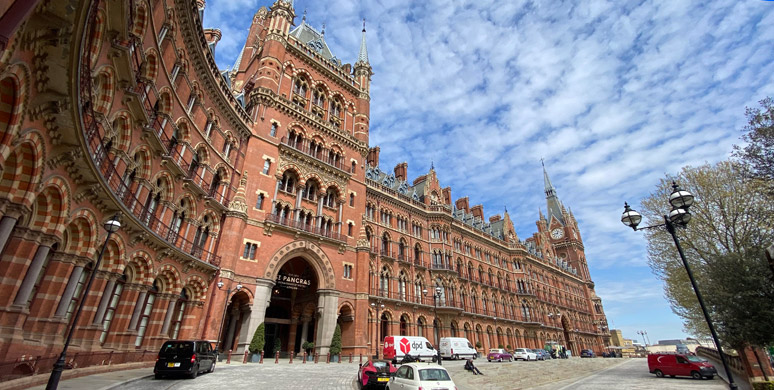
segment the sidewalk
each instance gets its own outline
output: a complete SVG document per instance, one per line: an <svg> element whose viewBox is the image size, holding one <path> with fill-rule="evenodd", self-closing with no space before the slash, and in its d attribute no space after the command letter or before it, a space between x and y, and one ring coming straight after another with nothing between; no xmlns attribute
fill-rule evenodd
<svg viewBox="0 0 774 390"><path fill-rule="evenodd" d="M735 384L737 385L739 390L752 390L751 385L747 382L746 378L732 370L732 374L734 379ZM716 367L719 377L728 384L728 379L722 363L720 360L715 359L701 356L710 362Z"/></svg>

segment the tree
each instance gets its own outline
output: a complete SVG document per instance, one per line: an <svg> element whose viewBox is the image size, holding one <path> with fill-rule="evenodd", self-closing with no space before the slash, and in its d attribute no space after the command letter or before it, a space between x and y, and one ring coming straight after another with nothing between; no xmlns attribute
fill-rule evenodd
<svg viewBox="0 0 774 390"><path fill-rule="evenodd" d="M265 345L265 326L262 322L256 329L254 333L253 337L249 346L249 351L254 354L262 353Z"/></svg>
<svg viewBox="0 0 774 390"><path fill-rule="evenodd" d="M774 203L762 193L762 181L746 179L744 166L727 160L714 165L704 165L696 168L686 167L675 177L662 179L658 189L642 202L642 213L650 226L663 223L663 215L668 214L668 200L673 179L697 198L690 210L692 218L686 229L678 229L678 235L719 334L724 343L738 349L747 345L763 346L774 342L774 314L774 300L771 295L774 276L766 267L762 251L771 241L774 233L770 222L774 216ZM665 283L665 292L674 312L685 319L685 326L688 333L705 335L709 333L694 293L670 235L663 229L647 230L649 263L655 272ZM761 313L751 316L747 309Z"/></svg>
<svg viewBox="0 0 774 390"><path fill-rule="evenodd" d="M275 340L273 352L275 355L277 352L281 352L282 348L282 343L280 338L278 336Z"/></svg>
<svg viewBox="0 0 774 390"><path fill-rule="evenodd" d="M748 176L764 182L769 194L774 196L774 99L767 97L759 102L761 107L757 108L747 108L745 113L748 123L744 128L745 134L740 138L747 143L744 147L735 145L733 155L746 169Z"/></svg>
<svg viewBox="0 0 774 390"><path fill-rule="evenodd" d="M337 324L332 338L330 349L330 355L339 355L342 350L341 329L339 324Z"/></svg>

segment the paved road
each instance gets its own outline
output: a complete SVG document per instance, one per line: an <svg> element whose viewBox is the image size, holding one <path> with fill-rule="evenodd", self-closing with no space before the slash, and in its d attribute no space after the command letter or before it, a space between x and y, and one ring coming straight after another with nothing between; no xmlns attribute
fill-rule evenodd
<svg viewBox="0 0 774 390"><path fill-rule="evenodd" d="M605 389L628 390L677 389L723 390L728 388L725 382L718 378L711 380L695 380L691 378L659 378L648 372L647 359L630 359L621 364L602 370L580 379L572 379L534 388L536 390L594 390Z"/></svg>
<svg viewBox="0 0 774 390"><path fill-rule="evenodd" d="M295 361L293 365L283 364L253 364L225 366L217 366L214 373L202 374L195 379L161 379L145 378L116 387L112 389L129 390L208 390L227 388L240 389L254 388L259 389L274 389L303 390L316 389L349 390L357 389L355 381L358 365L346 363L336 364L310 364L302 365Z"/></svg>

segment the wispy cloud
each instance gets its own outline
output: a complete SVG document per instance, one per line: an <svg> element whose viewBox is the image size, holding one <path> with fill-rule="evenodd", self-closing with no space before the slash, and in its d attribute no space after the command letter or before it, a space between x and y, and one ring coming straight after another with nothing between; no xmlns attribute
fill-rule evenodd
<svg viewBox="0 0 774 390"><path fill-rule="evenodd" d="M472 203L483 203L487 214L500 213L506 204L523 238L533 234L538 208L545 208L539 159L543 157L560 197L578 218L585 241L587 258L600 295L620 324L633 319L648 323L656 312L668 323L677 323L661 297L661 286L645 266L644 238L618 223L624 199L635 204L649 193L663 174L676 172L681 166L726 159L743 125L745 107L774 92L774 62L770 61L774 46L774 3L757 1L619 1L555 2L478 0L431 1L339 0L321 2L296 0L297 24L305 7L308 12L307 22L319 28L326 23L326 39L333 53L347 63L357 57L362 17L367 19L369 54L374 73L371 95L371 145L380 145L383 169L407 160L412 178L427 172L433 159L443 186L451 185L454 197L470 196ZM217 50L217 62L224 68L232 65L242 45L253 13L269 0L209 0L204 25L223 29L223 38ZM656 291L658 296L646 295L660 305L645 312L619 302L626 288L642 281L648 282L637 294ZM679 326L659 338L679 337ZM624 280L619 290L608 287Z"/></svg>

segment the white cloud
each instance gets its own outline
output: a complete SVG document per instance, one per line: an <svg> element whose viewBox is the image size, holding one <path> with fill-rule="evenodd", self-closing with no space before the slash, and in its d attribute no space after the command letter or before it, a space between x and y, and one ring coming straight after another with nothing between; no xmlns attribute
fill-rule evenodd
<svg viewBox="0 0 774 390"><path fill-rule="evenodd" d="M643 294L667 323L678 323L661 297L661 287L645 266L644 238L619 224L624 199L635 205L653 189L659 178L682 167L726 159L744 124L744 108L774 93L774 65L769 55L774 49L774 2L728 0L709 2L666 1L510 2L461 0L447 1L338 0L329 2L295 1L298 24L304 8L308 8L307 22L318 28L326 23L326 39L333 53L346 62L354 62L358 52L362 17L367 19L369 53L374 72L371 95L371 145L380 145L383 169L390 171L395 164L407 160L411 178L426 173L433 159L442 185L452 186L453 198L468 196L473 204L484 203L486 214L500 213L507 204L522 239L532 234L538 208L545 208L540 157L546 157L546 166L562 200L579 219L592 275L610 314L633 317L617 319L622 324L639 315L619 301L623 297L640 303ZM223 29L223 39L217 49L217 61L224 69L232 64L242 46L253 13L269 0L208 0L204 25Z"/></svg>

